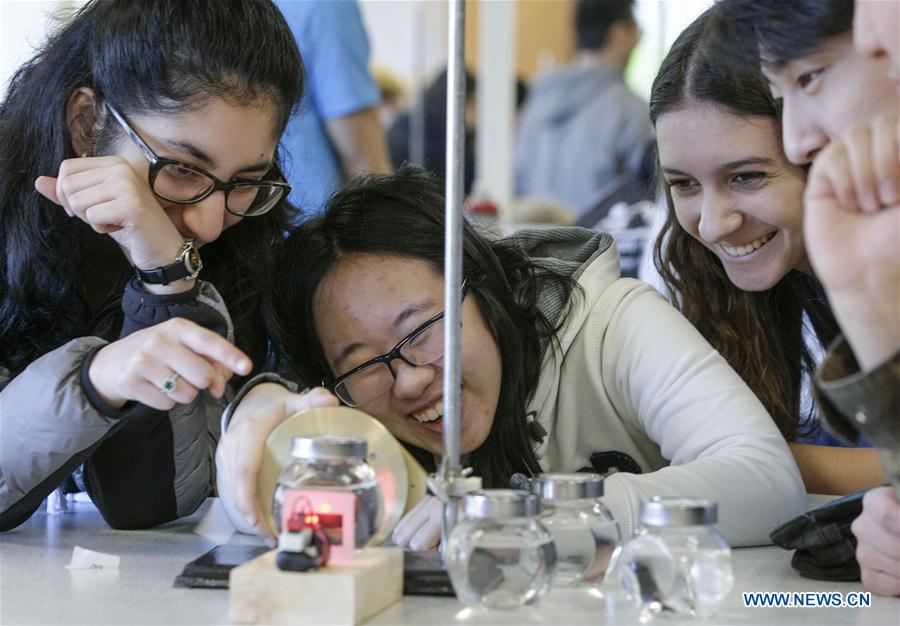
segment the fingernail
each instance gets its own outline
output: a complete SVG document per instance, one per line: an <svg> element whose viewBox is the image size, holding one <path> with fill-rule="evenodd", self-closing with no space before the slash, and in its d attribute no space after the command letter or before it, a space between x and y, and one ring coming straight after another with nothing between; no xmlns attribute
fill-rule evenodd
<svg viewBox="0 0 900 626"><path fill-rule="evenodd" d="M880 192L883 202L887 204L894 204L900 201L900 185L896 180L882 182L880 185Z"/></svg>
<svg viewBox="0 0 900 626"><path fill-rule="evenodd" d="M251 366L250 362L246 359L241 358L235 361L235 367L238 371L243 372L248 371Z"/></svg>

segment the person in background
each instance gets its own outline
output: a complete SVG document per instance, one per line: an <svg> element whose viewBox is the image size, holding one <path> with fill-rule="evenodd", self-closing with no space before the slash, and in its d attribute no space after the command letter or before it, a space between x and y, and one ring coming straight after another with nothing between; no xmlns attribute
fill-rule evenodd
<svg viewBox="0 0 900 626"><path fill-rule="evenodd" d="M857 540L856 556L865 588L884 595L900 595L900 501L895 490L900 482L900 273L900 125L895 117L879 117L851 128L839 141L834 141L816 156L806 196L806 237L812 261L840 321L845 337L831 348L816 380L828 420L837 426L849 426L843 432L873 433L873 443L887 447L883 456L894 486L871 489L863 498L863 512L850 527ZM855 47L860 54L889 61L895 89L900 89L900 2L856 2L853 25ZM876 440L876 430L886 441Z"/></svg>
<svg viewBox="0 0 900 626"><path fill-rule="evenodd" d="M438 176L444 177L446 169L447 95L447 69L441 71L420 96L423 100L424 120L424 163L415 163ZM475 175L476 81L474 76L466 69L465 78L465 87L466 95L463 115L465 132L463 190L464 194L470 194ZM388 131L389 150L392 162L396 168L412 161L412 143L415 139L412 135L412 117L415 106L396 119Z"/></svg>
<svg viewBox="0 0 900 626"><path fill-rule="evenodd" d="M719 501L719 526L733 546L765 544L770 529L807 506L800 475L785 443L759 401L721 357L654 289L638 281L620 278L617 254L609 235L575 227L526 231L498 241L482 237L468 222L464 225L461 360L461 453L487 487L508 487L513 473L594 471L606 474L604 499L627 537L636 526L640 500L655 495L690 495ZM442 451L443 411L444 196L436 179L415 168L404 168L393 174L360 179L334 194L324 215L303 224L289 238L268 318L281 372L301 385L323 384L341 400L377 418L431 471ZM221 497L235 506L239 528L245 515L256 521L256 474L267 435L288 416L283 405L293 397L294 383L253 385L225 414L232 417L218 451ZM440 533L440 503L431 496L403 519L393 533L397 544L418 550L436 547Z"/></svg>
<svg viewBox="0 0 900 626"><path fill-rule="evenodd" d="M0 436L0 532L19 526L81 465L87 491L108 524L115 528L145 528L193 513L212 492L214 468L211 462L229 377L247 375L268 353L260 309L273 248L282 241L291 212L284 198L289 187L279 172L276 143L302 91L302 64L293 38L279 11L267 0L212 2L98 0L85 4L14 76L0 108ZM297 396L298 405L307 407L310 398Z"/></svg>
<svg viewBox="0 0 900 626"><path fill-rule="evenodd" d="M810 0L792 3L790 11L750 0L723 0L733 30L723 40L744 40L747 57L759 64L772 85L773 93L783 98L786 152L797 163L807 163L815 157L805 198L804 233L811 263L821 280L844 334L831 346L815 377L816 390L825 418L847 434L854 424L861 432L883 434L881 445L893 444L887 468L896 487L897 457L900 356L900 260L897 252L900 227L898 145L898 70L900 66L900 13L897 2ZM887 487L866 493L862 515L851 526L858 539L857 555L864 585L877 593L900 595L900 502Z"/></svg>
<svg viewBox="0 0 900 626"><path fill-rule="evenodd" d="M821 428L810 399L804 392L819 355L838 333L837 324L808 261L803 242L803 195L807 172L787 159L781 146L778 107L756 68L737 71L703 40L717 30L719 15L711 8L681 33L661 66L651 91L650 116L656 128L660 177L669 213L655 246L656 263L666 288L676 305L730 363L762 401L790 445L809 493L845 494L879 484L885 479L876 453L870 449L834 449L842 443Z"/></svg>
<svg viewBox="0 0 900 626"><path fill-rule="evenodd" d="M653 130L647 118L647 105L627 87L623 74L633 49L640 39L640 32L632 11L633 0L578 0L575 6L576 57L568 66L536 79L530 89L520 119L515 152L515 182L517 195L543 199L561 203L571 211L573 219L593 208L607 190L640 176L642 160L653 139Z"/></svg>
<svg viewBox="0 0 900 626"><path fill-rule="evenodd" d="M357 0L276 0L277 4L291 28L299 47L306 74L306 90L300 105L299 114L290 121L282 141L285 157L285 175L292 186L290 202L301 209L301 220L320 212L332 192L344 182L360 174L392 171L384 133L379 119L380 91L369 70L369 43Z"/></svg>

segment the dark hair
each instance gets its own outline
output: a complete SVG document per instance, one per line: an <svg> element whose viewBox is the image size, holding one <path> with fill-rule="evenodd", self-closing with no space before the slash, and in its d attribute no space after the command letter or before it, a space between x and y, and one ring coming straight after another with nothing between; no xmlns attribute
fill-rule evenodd
<svg viewBox="0 0 900 626"><path fill-rule="evenodd" d="M763 292L745 292L731 283L718 257L681 227L675 215L672 198L668 188L663 185L668 209L667 217L654 249L655 264L681 311L741 376L762 402L786 438L792 440L800 434L801 412L801 388L803 377L814 369L814 360L803 339L803 315L807 314L820 341L827 344L837 333L837 324L821 295L821 288L815 279L798 271L791 271L772 288ZM695 102L715 104L736 115L779 120L779 108L756 67L740 69L722 63L717 52L706 45L706 36L724 18L714 6L698 18L681 33L663 62L652 87L650 102L650 118L655 125L660 116Z"/></svg>
<svg viewBox="0 0 900 626"><path fill-rule="evenodd" d="M439 275L443 274L445 228L442 191L435 178L420 168L405 167L390 175L375 175L358 179L335 193L323 214L299 226L289 238L268 306L267 326L275 348L278 369L306 385L318 385L325 378L338 374L329 370L315 327L314 299L318 286L337 263L354 254L394 255L426 262ZM555 336L556 328L538 309L538 298L543 289L560 289L566 297L572 292L574 281L540 267L513 243L484 239L466 222L463 242L464 268L468 297L473 297L500 350L503 371L500 398L492 428L483 446L471 453L469 463L487 486L505 486L514 472L530 474L540 471L527 430L525 407L538 381L543 343ZM435 469L432 454L407 446L426 468Z"/></svg>
<svg viewBox="0 0 900 626"><path fill-rule="evenodd" d="M633 0L578 0L575 9L576 46L578 50L595 50L603 47L606 43L609 30L615 22L621 21L630 23L634 21L633 10Z"/></svg>
<svg viewBox="0 0 900 626"><path fill-rule="evenodd" d="M277 114L275 133L281 134L302 93L303 70L296 43L279 10L268 0L231 0L224 2L94 0L83 7L50 38L44 47L15 73L0 109L0 322L0 354L13 375L37 356L89 331L90 314L82 293L89 286L96 287L97 278L86 275L80 263L107 242L78 220L67 218L63 210L36 192L33 183L39 175L55 176L62 160L75 157L69 127L82 121L66 119L67 103L73 91L84 86L94 91L96 122L100 129L94 139L98 152L118 137L119 128L104 115L103 100L113 103L124 114L194 110L216 96L234 104L271 102ZM265 339L259 318L261 281L271 246L281 238L293 209L282 203L265 216L241 221L203 249L205 279L213 283L223 296L234 321L237 343L256 361L265 355ZM124 263L121 283L109 292L113 312L128 270Z"/></svg>
<svg viewBox="0 0 900 626"><path fill-rule="evenodd" d="M742 60L750 64L758 64L761 55L777 67L792 60L812 54L820 47L825 39L851 32L855 0L719 0L717 6L723 18L718 24L711 43L725 58Z"/></svg>

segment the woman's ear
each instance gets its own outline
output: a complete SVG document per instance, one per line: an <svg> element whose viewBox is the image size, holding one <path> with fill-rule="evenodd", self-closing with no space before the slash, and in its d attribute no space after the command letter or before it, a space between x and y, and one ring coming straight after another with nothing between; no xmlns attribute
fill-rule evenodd
<svg viewBox="0 0 900 626"><path fill-rule="evenodd" d="M93 156L93 150L97 120L96 109L96 100L93 90L87 87L80 87L72 92L67 103L66 114L67 125L74 152L81 156Z"/></svg>

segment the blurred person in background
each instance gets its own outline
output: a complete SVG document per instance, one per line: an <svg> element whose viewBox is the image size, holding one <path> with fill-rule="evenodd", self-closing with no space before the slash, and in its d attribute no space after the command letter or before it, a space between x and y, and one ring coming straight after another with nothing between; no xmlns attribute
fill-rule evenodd
<svg viewBox="0 0 900 626"><path fill-rule="evenodd" d="M447 92L447 70L443 69L420 96L424 101L424 163L414 163L444 179L446 172ZM467 69L465 75L465 93L464 118L465 140L464 165L464 193L467 197L472 191L476 170L476 142L475 138L477 119L476 99L477 95L477 84L475 76ZM412 143L416 140L412 135L412 117L417 107L413 105L410 109L399 116L391 126L388 132L389 149L393 166L398 168L413 161ZM516 79L516 113L520 110L526 96L526 87L522 79Z"/></svg>
<svg viewBox="0 0 900 626"><path fill-rule="evenodd" d="M445 177L446 165L447 87L447 72L445 68L433 81L420 96L424 101L424 163L417 164L440 177ZM474 76L467 70L465 76L465 84L466 96L464 110L465 143L464 164L464 193L468 194L471 190L475 174L476 81ZM412 160L412 143L415 139L412 135L411 118L416 108L414 104L413 109L398 118L388 131L388 138L391 161L396 168Z"/></svg>
<svg viewBox="0 0 900 626"><path fill-rule="evenodd" d="M357 0L279 0L277 4L291 28L301 53L306 73L306 89L298 114L292 118L283 139L285 176L292 185L290 202L301 209L301 218L305 219L321 211L330 194L343 183L359 174L389 172L391 168L384 133L379 120L380 90L369 70L369 43Z"/></svg>
<svg viewBox="0 0 900 626"><path fill-rule="evenodd" d="M571 211L574 218L590 210L604 196L604 191L639 177L644 154L653 141L653 130L648 118L647 105L627 87L623 74L631 54L641 35L632 10L633 0L578 0L575 7L575 23L577 50L574 60L567 66L537 79L532 86L524 105L519 127L515 156L516 195L541 198L561 203Z"/></svg>

